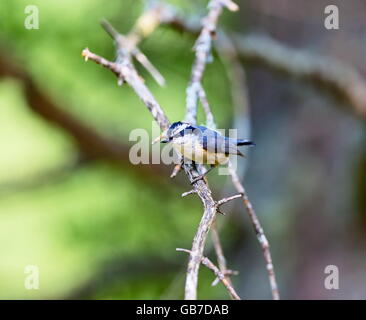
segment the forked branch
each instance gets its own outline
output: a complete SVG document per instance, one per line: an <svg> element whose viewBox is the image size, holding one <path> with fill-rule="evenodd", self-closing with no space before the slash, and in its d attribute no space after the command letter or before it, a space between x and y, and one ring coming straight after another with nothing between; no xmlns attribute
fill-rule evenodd
<svg viewBox="0 0 366 320"><path fill-rule="evenodd" d="M200 263L201 263L211 270L216 276L219 281L221 281L228 291L233 300L242 300L236 292L230 281L227 280L226 275L222 273L218 267L214 265L214 263L206 257L203 256L200 261ZM191 251L186 249L178 248L175 250L185 252L191 254Z"/></svg>

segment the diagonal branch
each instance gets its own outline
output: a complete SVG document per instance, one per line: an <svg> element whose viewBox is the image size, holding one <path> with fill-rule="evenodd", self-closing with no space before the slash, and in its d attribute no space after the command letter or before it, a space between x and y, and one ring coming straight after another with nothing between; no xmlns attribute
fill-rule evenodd
<svg viewBox="0 0 366 320"><path fill-rule="evenodd" d="M129 54L130 58L131 63L132 61L131 57L133 57L146 69L159 85L164 86L165 84L165 79L141 50L137 47L138 43L151 34L159 25L166 9L162 6L156 3L143 13L129 33L126 36L119 34L109 22L105 20L101 20L101 25L110 36L114 39L119 50L123 50L124 54Z"/></svg>
<svg viewBox="0 0 366 320"><path fill-rule="evenodd" d="M274 300L279 300L280 298L277 284L270 250L269 243L264 233L264 231L261 225L251 202L250 201L248 196L244 187L241 183L237 174L237 173L229 161L229 170L234 186L238 192L242 195L242 199L243 203L247 210L248 214L253 226L258 240L261 246L266 264L266 268L268 273L270 284L272 296Z"/></svg>
<svg viewBox="0 0 366 320"><path fill-rule="evenodd" d="M230 281L226 278L225 274L221 272L219 268L214 265L207 257L202 256L200 262L208 268L213 271L217 278L221 281L228 291L233 300L242 300L236 292ZM178 251L186 252L190 254L192 254L193 253L189 250L180 248L175 249Z"/></svg>
<svg viewBox="0 0 366 320"><path fill-rule="evenodd" d="M234 271L227 268L227 264L226 260L221 243L219 235L219 231L217 225L216 220L215 220L211 228L211 235L212 241L217 258L218 266L221 272L225 277L227 281L231 284L231 281L230 276L233 275L238 275L239 273L238 271ZM218 277L213 281L212 286L216 285L220 280Z"/></svg>
<svg viewBox="0 0 366 320"><path fill-rule="evenodd" d="M241 194L243 203L247 210L249 216L262 249L270 284L271 291L273 300L277 300L280 298L276 280L268 241L265 235L262 227L246 192L244 187L240 181L238 174L229 161L229 174L230 172L232 182L237 191ZM234 102L237 104L241 104L244 110L242 110L243 118L249 122L248 117L249 110L248 105L248 97L245 91L246 85L246 79L244 70L240 67L238 52L231 38L227 36L224 32L220 32L220 36L218 48L222 55L226 56L231 64L231 68L232 74L230 74L234 86L242 85L242 88L232 88L236 91L244 91L238 94L233 91Z"/></svg>

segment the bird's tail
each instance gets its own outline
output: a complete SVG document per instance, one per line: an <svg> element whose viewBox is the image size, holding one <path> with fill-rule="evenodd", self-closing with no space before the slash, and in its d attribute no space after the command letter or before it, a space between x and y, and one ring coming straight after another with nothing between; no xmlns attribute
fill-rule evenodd
<svg viewBox="0 0 366 320"><path fill-rule="evenodd" d="M257 145L254 142L247 140L238 139L237 142L237 146L242 146L244 145L253 146Z"/></svg>

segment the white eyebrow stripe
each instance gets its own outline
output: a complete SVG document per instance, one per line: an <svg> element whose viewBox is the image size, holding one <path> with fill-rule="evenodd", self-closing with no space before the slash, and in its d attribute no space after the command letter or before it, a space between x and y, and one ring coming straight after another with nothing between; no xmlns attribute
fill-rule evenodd
<svg viewBox="0 0 366 320"><path fill-rule="evenodd" d="M174 129L173 130L171 134L171 136L175 136L177 134L181 131L190 126L188 125L190 124L184 123L183 124L179 126Z"/></svg>

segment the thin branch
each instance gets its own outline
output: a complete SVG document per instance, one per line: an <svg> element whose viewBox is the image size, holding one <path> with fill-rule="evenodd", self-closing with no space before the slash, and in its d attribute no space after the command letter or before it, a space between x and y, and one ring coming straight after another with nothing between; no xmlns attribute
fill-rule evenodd
<svg viewBox="0 0 366 320"><path fill-rule="evenodd" d="M238 195L237 195L225 198L216 202L216 206L217 212L222 214L225 215L225 213L221 211L221 205L222 205L228 202L237 198L242 197L242 195L240 194Z"/></svg>
<svg viewBox="0 0 366 320"><path fill-rule="evenodd" d="M133 52L133 54L137 61L147 70L160 86L164 86L165 84L165 79L149 60L144 53L142 53L137 47Z"/></svg>
<svg viewBox="0 0 366 320"><path fill-rule="evenodd" d="M170 178L172 178L176 177L176 176L181 170L184 163L184 159L181 155L180 161L179 163L175 165L173 170L170 176Z"/></svg>
<svg viewBox="0 0 366 320"><path fill-rule="evenodd" d="M234 271L227 268L227 264L226 259L224 255L223 250L220 239L217 225L216 220L215 220L211 228L211 234L212 240L214 247L214 249L216 253L218 265L221 272L225 277L227 281L231 284L230 276L240 274L236 271ZM218 277L213 281L212 286L218 285L217 284L220 280Z"/></svg>
<svg viewBox="0 0 366 320"><path fill-rule="evenodd" d="M201 84L198 90L198 96L200 100L201 104L206 116L206 126L210 128L215 130L216 129L216 125L214 121L214 117L211 110L205 91Z"/></svg>
<svg viewBox="0 0 366 320"><path fill-rule="evenodd" d="M238 114L235 120L239 120L242 126L246 122L247 134L249 135L250 128L249 119L249 105L246 81L246 76L245 71L241 64L240 64L238 52L231 38L227 36L224 32L220 32L220 36L218 40L218 49L223 58L229 61L230 72L229 75L232 85L232 92L233 100ZM243 195L243 201L251 220L263 251L273 299L277 300L279 299L279 295L268 242L258 219L244 188L239 179L237 172L232 168L229 162L229 170L232 181L237 191Z"/></svg>
<svg viewBox="0 0 366 320"><path fill-rule="evenodd" d="M186 112L185 121L195 124L197 119L197 112L199 93L202 88L201 82L206 65L211 57L212 42L218 20L225 6L232 10L237 10L237 6L230 0L211 0L208 5L209 10L207 15L202 21L202 29L194 47L195 51L195 58L192 69L190 82L186 91L187 95L186 102ZM199 267L203 254L204 247L207 234L215 218L215 214L218 209L216 203L211 201L212 197L206 202L204 202L205 210L192 243L192 247L188 264L185 288L185 299L191 300L197 298L198 273Z"/></svg>
<svg viewBox="0 0 366 320"><path fill-rule="evenodd" d="M176 164L174 167L174 168L170 176L170 178L172 178L176 177L176 176L182 168L182 164Z"/></svg>
<svg viewBox="0 0 366 320"><path fill-rule="evenodd" d="M100 23L101 25L107 33L109 35L110 35L113 40L117 40L120 35L117 31L107 20L103 19Z"/></svg>
<svg viewBox="0 0 366 320"><path fill-rule="evenodd" d="M233 300L238 300L242 300L241 299L231 284L227 279L225 275L221 272L219 268L218 268L206 257L202 256L199 262L200 263L201 263L211 270L215 274L217 278L221 281L228 291ZM178 248L175 250L188 253L192 256L192 251L186 249Z"/></svg>
<svg viewBox="0 0 366 320"><path fill-rule="evenodd" d="M146 56L137 46L138 43L153 32L160 23L163 8L159 5L155 5L143 13L137 21L135 25L129 33L125 36L119 34L116 30L108 21L104 20L101 21L101 25L110 36L115 40L118 50L122 50L124 55L132 55L151 75L159 85L164 86L165 84L165 79L149 60Z"/></svg>
<svg viewBox="0 0 366 320"><path fill-rule="evenodd" d="M270 283L271 290L273 299L278 301L280 298L276 280L268 241L264 233L264 231L261 225L254 209L248 197L243 185L242 185L236 172L233 168L229 162L229 171L232 178L232 181L236 189L242 196L243 203L246 208L255 231L258 240L262 248Z"/></svg>
<svg viewBox="0 0 366 320"><path fill-rule="evenodd" d="M211 230L212 240L217 257L217 261L220 269L223 274L226 269L227 271L227 266L226 259L224 255L217 227L217 225L216 221L215 221L212 226Z"/></svg>
<svg viewBox="0 0 366 320"><path fill-rule="evenodd" d="M192 190L185 192L182 194L182 197L185 197L189 195L197 193L195 189L192 189Z"/></svg>
<svg viewBox="0 0 366 320"><path fill-rule="evenodd" d="M221 200L217 201L217 206L219 207L224 204L235 199L243 197L242 196L242 194L237 194L239 195L236 195L224 198Z"/></svg>

